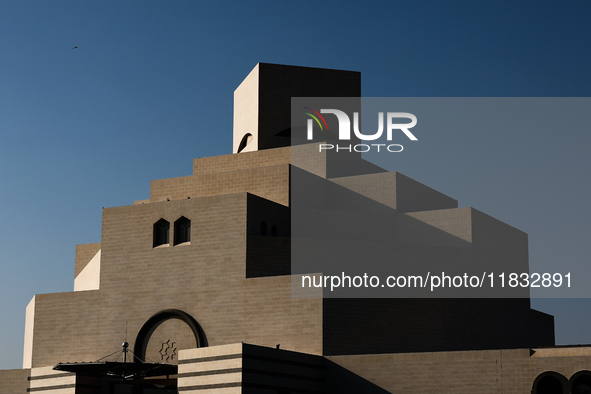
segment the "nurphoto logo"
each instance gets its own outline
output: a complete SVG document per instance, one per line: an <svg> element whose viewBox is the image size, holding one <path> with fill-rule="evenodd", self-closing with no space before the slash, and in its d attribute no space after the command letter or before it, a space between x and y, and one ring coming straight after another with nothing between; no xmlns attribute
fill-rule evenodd
<svg viewBox="0 0 591 394"><path fill-rule="evenodd" d="M312 118L307 120L307 140L313 140L314 130L314 121L322 131L329 131L327 123L322 114L332 114L336 116L338 123L338 135L340 141L351 141L351 122L349 116L343 111L336 109L320 109L320 112L308 107L303 108L310 112L303 112ZM417 123L417 117L411 113L401 112L387 112L386 117L386 135L388 142L393 140L394 131L401 131L412 141L418 140L415 136L409 129L414 127ZM402 152L403 146L399 144L358 144L352 145L326 144L319 144L319 151L334 149L338 152L340 150L360 152L367 152L374 149L380 152L380 147L389 152ZM363 141L374 141L380 138L384 131L384 112L378 112L378 130L373 134L362 134L359 128L359 112L353 112L353 132L356 137ZM400 119L409 119L411 123L396 123L393 121Z"/></svg>

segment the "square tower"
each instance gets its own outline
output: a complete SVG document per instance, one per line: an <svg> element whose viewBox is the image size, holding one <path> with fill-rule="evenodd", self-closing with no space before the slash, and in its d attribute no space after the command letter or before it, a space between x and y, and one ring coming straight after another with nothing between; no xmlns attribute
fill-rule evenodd
<svg viewBox="0 0 591 394"><path fill-rule="evenodd" d="M292 97L361 97L361 72L258 63L234 92L233 149L233 153L246 152L290 146L290 110Z"/></svg>

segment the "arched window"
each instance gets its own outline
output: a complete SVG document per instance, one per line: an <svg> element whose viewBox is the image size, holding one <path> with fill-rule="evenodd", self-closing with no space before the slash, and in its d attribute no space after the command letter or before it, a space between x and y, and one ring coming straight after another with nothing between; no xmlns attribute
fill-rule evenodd
<svg viewBox="0 0 591 394"><path fill-rule="evenodd" d="M239 153L245 149L247 145L251 142L253 138L252 134L248 133L242 138L238 148L237 153Z"/></svg>
<svg viewBox="0 0 591 394"><path fill-rule="evenodd" d="M271 230L271 236L277 236L278 234L277 226L276 225L272 225Z"/></svg>
<svg viewBox="0 0 591 394"><path fill-rule="evenodd" d="M574 374L570 379L569 383L571 386L570 392L573 394L591 394L591 371L583 370L585 371L580 371Z"/></svg>
<svg viewBox="0 0 591 394"><path fill-rule="evenodd" d="M190 242L190 233L191 221L183 216L174 222L174 245L178 245L183 243Z"/></svg>
<svg viewBox="0 0 591 394"><path fill-rule="evenodd" d="M261 224L261 228L260 233L261 236L266 236L267 234L267 226L266 222L263 221Z"/></svg>
<svg viewBox="0 0 591 394"><path fill-rule="evenodd" d="M556 372L549 371L541 374L536 378L533 384L532 390L532 394L564 394L566 388L567 382L566 378L562 375Z"/></svg>
<svg viewBox="0 0 591 394"><path fill-rule="evenodd" d="M163 219L159 219L154 225L153 238L153 247L156 247L169 244L169 230L170 226L169 222Z"/></svg>

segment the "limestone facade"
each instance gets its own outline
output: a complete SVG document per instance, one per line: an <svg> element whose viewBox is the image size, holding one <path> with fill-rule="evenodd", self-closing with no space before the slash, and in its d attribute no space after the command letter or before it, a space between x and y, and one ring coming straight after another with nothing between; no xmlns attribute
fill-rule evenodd
<svg viewBox="0 0 591 394"><path fill-rule="evenodd" d="M554 348L553 317L530 309L529 299L369 299L293 298L290 262L292 177L295 171L320 188L338 187L386 207L393 217L394 247L401 258L439 258L443 263L461 260L491 263L501 258L527 270L527 235L473 208L459 208L457 201L399 173L386 171L354 155L347 159L356 163L352 172L342 173L334 163L342 158L307 146L289 147L280 134L289 129L289 98L293 96L360 96L360 74L354 72L259 64L235 92L233 154L195 159L191 176L152 181L149 199L135 201L132 205L103 209L101 242L76 246L74 292L35 295L27 308L23 370L0 371L0 393L40 392L49 394L74 393L131 392L129 387L51 370L57 363L95 361L119 348L125 340L141 359L178 365L178 376L157 381L149 390L169 390L171 384L180 392L205 393L265 393L330 392L422 393L432 391L447 393L516 393L543 392L558 381L564 393L582 389L591 373L591 348ZM292 163L293 150L308 160Z"/></svg>

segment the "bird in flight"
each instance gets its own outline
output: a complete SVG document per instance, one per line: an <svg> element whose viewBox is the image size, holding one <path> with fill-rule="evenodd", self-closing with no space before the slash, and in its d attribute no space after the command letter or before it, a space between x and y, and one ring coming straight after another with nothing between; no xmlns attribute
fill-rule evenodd
<svg viewBox="0 0 591 394"><path fill-rule="evenodd" d="M75 46L74 45L73 49L77 49L79 47Z"/></svg>

